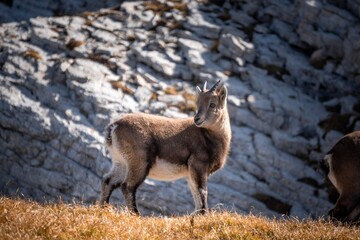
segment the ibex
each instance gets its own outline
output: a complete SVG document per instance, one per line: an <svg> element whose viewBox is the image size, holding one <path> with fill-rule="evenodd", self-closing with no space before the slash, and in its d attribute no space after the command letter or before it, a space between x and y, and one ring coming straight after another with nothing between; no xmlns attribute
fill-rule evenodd
<svg viewBox="0 0 360 240"><path fill-rule="evenodd" d="M328 177L340 195L334 208L328 212L330 216L342 221L351 222L358 221L360 216L360 131L356 131L342 137L332 148L325 157L328 163L329 171Z"/></svg>
<svg viewBox="0 0 360 240"><path fill-rule="evenodd" d="M227 87L220 80L208 91L205 83L202 90L197 86L197 111L194 118L174 119L142 113L127 114L120 119L110 124L107 128L106 144L112 160L112 167L109 173L105 174L102 181L102 190L100 204L108 203L112 192L115 188L120 187L124 196L127 208L132 212L139 214L136 203L136 190L147 177L158 180L169 181L186 178L194 199L196 212L204 213L208 210L207 199L207 180L209 175L224 166L230 146L231 136L230 122L227 107Z"/></svg>

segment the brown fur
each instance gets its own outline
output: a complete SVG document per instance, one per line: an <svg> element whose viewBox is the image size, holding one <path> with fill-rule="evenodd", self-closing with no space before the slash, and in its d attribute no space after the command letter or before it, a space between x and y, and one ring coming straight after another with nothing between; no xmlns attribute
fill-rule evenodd
<svg viewBox="0 0 360 240"><path fill-rule="evenodd" d="M329 165L330 168L329 177L332 181L340 195L334 208L328 213L333 217L340 220L351 222L358 221L360 216L360 143L360 131L356 131L342 137L333 147L328 153Z"/></svg>
<svg viewBox="0 0 360 240"><path fill-rule="evenodd" d="M148 176L161 180L174 180L185 176L187 180L195 201L196 210L204 213L207 209L207 189L206 185L207 179L210 174L224 166L230 146L231 132L226 100L227 94L227 87L215 85L210 91L198 90L198 111L195 118L175 119L141 113L128 114L108 126L107 133L107 143L113 162L113 168L103 179L101 204L108 202L112 191L116 187L121 186L128 207L131 211L138 212L135 199L136 189L144 180Z"/></svg>

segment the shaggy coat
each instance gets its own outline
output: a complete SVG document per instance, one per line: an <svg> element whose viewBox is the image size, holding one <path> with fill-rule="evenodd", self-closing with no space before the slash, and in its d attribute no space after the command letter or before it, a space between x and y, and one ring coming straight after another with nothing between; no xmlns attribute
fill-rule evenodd
<svg viewBox="0 0 360 240"><path fill-rule="evenodd" d="M207 209L207 188L206 183L209 175L224 166L229 151L231 138L231 131L229 117L227 109L227 88L218 81L208 92L205 85L203 89L197 88L198 94L197 106L198 110L194 118L176 119L141 113L128 114L108 126L107 131L106 142L113 164L109 173L104 176L102 186L101 204L108 203L112 191L117 187L121 187L128 209L138 214L136 203L136 191L139 185L143 183L146 177L164 181L171 181L186 177L195 202L195 209L203 214Z"/></svg>

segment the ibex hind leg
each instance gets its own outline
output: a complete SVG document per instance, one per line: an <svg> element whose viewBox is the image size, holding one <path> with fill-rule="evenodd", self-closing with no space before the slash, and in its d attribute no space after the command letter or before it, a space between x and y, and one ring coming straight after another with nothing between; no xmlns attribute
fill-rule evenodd
<svg viewBox="0 0 360 240"><path fill-rule="evenodd" d="M102 181L102 188L100 204L103 205L110 202L109 201L111 195L113 191L114 190L122 185L126 177L127 173L127 166L124 164L114 163L112 168L111 168L110 172L104 175Z"/></svg>
<svg viewBox="0 0 360 240"><path fill-rule="evenodd" d="M147 153L138 151L137 153L132 156L133 157L140 160L140 161L133 162L133 165L129 165L129 169L126 180L124 182L122 186L122 192L124 196L128 210L133 213L138 214L139 214L139 212L137 208L136 199L136 193L137 189L144 181L148 174L149 170L149 162L151 162L147 160Z"/></svg>

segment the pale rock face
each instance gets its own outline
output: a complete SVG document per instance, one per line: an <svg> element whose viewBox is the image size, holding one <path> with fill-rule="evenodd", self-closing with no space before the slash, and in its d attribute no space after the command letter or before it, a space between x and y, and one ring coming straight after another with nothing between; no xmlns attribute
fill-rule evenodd
<svg viewBox="0 0 360 240"><path fill-rule="evenodd" d="M340 6L331 5L325 1L293 1L286 5L281 1L242 1L241 6L230 0L223 7L186 0L187 10L175 9L171 2L160 1L167 9L162 15L146 8L144 1L124 2L121 7L108 10L99 7L112 6L111 2L88 5L97 12L88 16L39 17L21 22L4 23L0 27L0 178L0 193L8 195L19 194L40 201L72 200L93 203L99 199L101 178L111 167L109 156L104 147L104 129L111 121L126 113L142 111L177 118L194 116L195 85L202 86L206 80L209 86L220 78L228 85L229 96L228 107L231 119L233 139L227 165L208 179L209 207L278 217L284 214L301 218L324 216L332 206L323 183L326 174L315 170L318 163L337 140L347 131L360 130L359 25L360 1L352 1ZM185 180L164 182L148 179L139 189L137 197L140 211L145 214L186 214L194 210L193 201ZM0 4L0 21L6 22L10 19L28 19L32 13L24 14L25 4L17 13ZM47 1L33 1L45 8L43 15L48 16L58 7ZM73 9L84 10L78 1L63 1L63 12ZM124 204L123 197L116 190L110 202ZM68 45L71 38L77 41L78 46Z"/></svg>

